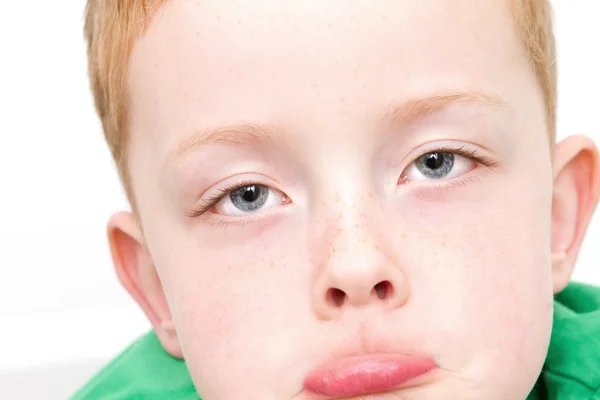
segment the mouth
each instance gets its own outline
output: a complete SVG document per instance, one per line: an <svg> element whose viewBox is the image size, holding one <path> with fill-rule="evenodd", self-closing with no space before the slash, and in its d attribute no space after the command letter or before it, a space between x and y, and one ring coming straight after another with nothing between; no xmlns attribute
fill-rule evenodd
<svg viewBox="0 0 600 400"><path fill-rule="evenodd" d="M310 372L304 380L304 390L314 395L326 396L324 398L345 398L378 393L406 387L416 384L417 379L439 367L432 359L426 357L390 354L373 354L366 356L350 357L330 362Z"/></svg>

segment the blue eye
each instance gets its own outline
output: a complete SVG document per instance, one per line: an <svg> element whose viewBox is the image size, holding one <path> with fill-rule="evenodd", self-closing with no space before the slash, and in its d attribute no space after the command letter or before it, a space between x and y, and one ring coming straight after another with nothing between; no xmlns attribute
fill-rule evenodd
<svg viewBox="0 0 600 400"><path fill-rule="evenodd" d="M230 189L222 190L222 194L212 202L211 206L216 214L237 217L241 217L262 212L277 206L289 203L289 200L285 194L280 191L265 185L256 183L249 183L242 186L237 186Z"/></svg>
<svg viewBox="0 0 600 400"><path fill-rule="evenodd" d="M248 185L232 191L228 196L230 201L235 207L244 212L250 212L258 210L266 204L271 190L267 187L262 185Z"/></svg>
<svg viewBox="0 0 600 400"><path fill-rule="evenodd" d="M428 153L418 158L415 163L416 167L423 176L433 179L439 179L448 175L452 170L454 166L455 160L454 154L449 152L431 152L433 153Z"/></svg>
<svg viewBox="0 0 600 400"><path fill-rule="evenodd" d="M411 163L403 173L400 179L401 183L412 181L445 180L453 179L465 174L476 168L480 162L470 156L462 155L460 151L440 150L424 154Z"/></svg>

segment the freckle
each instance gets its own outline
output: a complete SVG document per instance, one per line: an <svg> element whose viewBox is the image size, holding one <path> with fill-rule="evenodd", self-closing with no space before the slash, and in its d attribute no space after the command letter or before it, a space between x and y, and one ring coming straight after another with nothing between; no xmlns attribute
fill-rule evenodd
<svg viewBox="0 0 600 400"><path fill-rule="evenodd" d="M446 242L444 241L442 241L441 245L442 247L446 247Z"/></svg>
<svg viewBox="0 0 600 400"><path fill-rule="evenodd" d="M271 269L275 269L276 266L274 262L271 262L270 267Z"/></svg>
<svg viewBox="0 0 600 400"><path fill-rule="evenodd" d="M401 236L404 240L405 239L407 238L407 234L406 233L402 233Z"/></svg>
<svg viewBox="0 0 600 400"><path fill-rule="evenodd" d="M369 198L372 199L374 198L372 197L374 197L372 192L369 192L368 195Z"/></svg>
<svg viewBox="0 0 600 400"><path fill-rule="evenodd" d="M241 24L241 20L238 19L237 22L239 24Z"/></svg>

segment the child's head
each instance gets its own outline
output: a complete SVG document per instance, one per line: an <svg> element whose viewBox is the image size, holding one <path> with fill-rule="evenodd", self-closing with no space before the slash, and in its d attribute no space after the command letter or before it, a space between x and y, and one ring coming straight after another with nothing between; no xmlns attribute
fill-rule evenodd
<svg viewBox="0 0 600 400"><path fill-rule="evenodd" d="M556 78L550 8L545 0L467 1L460 0L312 1L197 1L89 0L86 29L92 85L105 132L136 214L119 213L109 221L109 236L118 276L148 316L166 350L176 356L184 356L198 390L205 399L317 399L304 386L305 377L321 365L351 356L384 357L397 354L429 357L437 367L388 398L517 399L526 397L542 368L551 332L553 294L566 287L599 192L597 150L587 138L572 137L554 147Z"/></svg>

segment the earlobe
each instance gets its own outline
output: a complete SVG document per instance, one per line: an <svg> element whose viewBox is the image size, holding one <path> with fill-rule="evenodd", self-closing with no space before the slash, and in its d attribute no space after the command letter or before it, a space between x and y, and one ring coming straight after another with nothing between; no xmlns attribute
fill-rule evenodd
<svg viewBox="0 0 600 400"><path fill-rule="evenodd" d="M567 260L567 254L564 252L560 252L558 253L553 253L551 257L551 263L553 279L553 287L554 293L558 293L564 289L568 284L571 278L573 267Z"/></svg>
<svg viewBox="0 0 600 400"><path fill-rule="evenodd" d="M593 141L584 136L572 136L556 145L554 161L554 181L552 205L552 235L551 239L552 263L552 270L555 294L561 291L568 285L586 231L597 203L600 192L600 172L598 152Z"/></svg>
<svg viewBox="0 0 600 400"><path fill-rule="evenodd" d="M149 252L145 244L141 228L132 213L122 212L112 216L108 224L108 238L115 270L121 283L140 306L150 321L156 334L166 351L175 357L182 358L182 354L170 311L164 293L161 282Z"/></svg>

